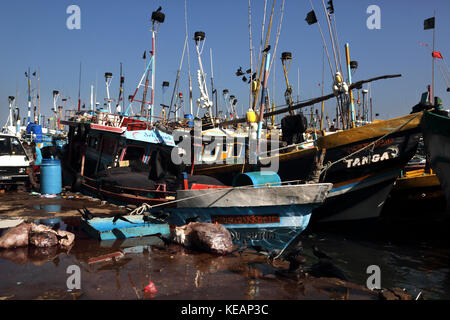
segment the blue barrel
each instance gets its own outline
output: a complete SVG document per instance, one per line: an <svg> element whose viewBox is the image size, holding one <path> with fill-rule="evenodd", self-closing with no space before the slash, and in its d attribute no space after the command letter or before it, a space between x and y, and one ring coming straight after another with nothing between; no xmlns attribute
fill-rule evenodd
<svg viewBox="0 0 450 320"><path fill-rule="evenodd" d="M40 184L42 194L60 194L62 191L62 186L61 167L60 160L56 159L43 159L40 171L41 173L41 186Z"/></svg>
<svg viewBox="0 0 450 320"><path fill-rule="evenodd" d="M246 186L264 187L266 184L270 184L270 186L281 186L281 179L277 173L270 171L258 171L256 172L250 172L238 174L233 181L233 187Z"/></svg>
<svg viewBox="0 0 450 320"><path fill-rule="evenodd" d="M187 114L183 117L186 118L184 119L191 120L187 122L188 126L191 128L195 127L194 126L194 116L191 114Z"/></svg>

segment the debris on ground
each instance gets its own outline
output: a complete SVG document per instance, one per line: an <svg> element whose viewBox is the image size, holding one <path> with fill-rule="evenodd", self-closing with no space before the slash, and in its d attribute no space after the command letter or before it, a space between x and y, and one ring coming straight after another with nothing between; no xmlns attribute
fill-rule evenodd
<svg viewBox="0 0 450 320"><path fill-rule="evenodd" d="M4 249L19 247L27 246L29 242L29 233L32 225L24 222L19 225L15 227L8 229L4 235L0 239L0 248L6 248Z"/></svg>
<svg viewBox="0 0 450 320"><path fill-rule="evenodd" d="M218 254L227 254L232 252L234 248L230 232L222 225L218 224L193 222L181 227L176 227L175 231L173 235L174 241L188 248L195 249Z"/></svg>
<svg viewBox="0 0 450 320"><path fill-rule="evenodd" d="M45 248L59 245L63 247L69 247L73 244L75 237L73 233L66 231L56 231L49 227L44 225L37 225L33 223L28 223L24 222L17 226L9 229L8 229L4 235L0 238L0 248L6 249L22 247L30 245L37 247L41 247Z"/></svg>

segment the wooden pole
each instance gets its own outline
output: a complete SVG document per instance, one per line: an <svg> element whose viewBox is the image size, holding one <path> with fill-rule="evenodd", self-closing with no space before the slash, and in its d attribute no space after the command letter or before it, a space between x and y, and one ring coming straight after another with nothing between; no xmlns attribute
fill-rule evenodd
<svg viewBox="0 0 450 320"><path fill-rule="evenodd" d="M262 59L260 68L259 77L257 84L256 92L254 94L253 106L253 110L255 110L256 104L258 98L259 92L260 86L261 88L261 79L264 72L263 73L263 68L264 68L267 56L268 55L264 54ZM270 18L268 30L266 36L264 49L266 49L269 43L272 23L275 4L275 0L274 0Z"/></svg>
<svg viewBox="0 0 450 320"><path fill-rule="evenodd" d="M349 44L347 43L345 44L346 58L347 65L348 79L348 85L350 86L352 84L351 73L350 63L349 50ZM353 93L351 89L349 88L350 104L351 120L352 128L356 127L355 126L355 112L353 98Z"/></svg>

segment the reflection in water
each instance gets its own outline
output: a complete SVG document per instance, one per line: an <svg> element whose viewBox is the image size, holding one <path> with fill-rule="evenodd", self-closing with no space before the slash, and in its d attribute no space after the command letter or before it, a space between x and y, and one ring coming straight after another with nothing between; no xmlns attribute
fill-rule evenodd
<svg viewBox="0 0 450 320"><path fill-rule="evenodd" d="M65 220L59 222L60 227L77 233L75 243L70 251L63 251L57 247L47 248L26 247L9 250L0 250L0 297L13 295L17 298L33 299L48 290L66 290L67 267L75 264L81 267L83 299L135 299L144 296L144 288L151 281L155 283L159 293L149 298L160 299L347 299L374 298L362 289L357 290L325 280L316 282L302 274L287 274L288 264L268 265L267 258L247 249L240 255L218 256L204 253L192 252L178 246L165 246L157 237L149 237L111 241L98 241L89 238L78 229L77 220ZM369 265L378 265L381 270L381 280L383 288L404 287L415 297L422 290L426 299L450 299L450 250L422 242L405 244L396 242L352 237L329 232L307 232L302 237L305 260L304 270L309 270L320 262L311 249L315 244L330 257L332 264L352 282L364 286L368 277L366 270ZM123 253L123 258L89 265L89 259L117 252Z"/></svg>

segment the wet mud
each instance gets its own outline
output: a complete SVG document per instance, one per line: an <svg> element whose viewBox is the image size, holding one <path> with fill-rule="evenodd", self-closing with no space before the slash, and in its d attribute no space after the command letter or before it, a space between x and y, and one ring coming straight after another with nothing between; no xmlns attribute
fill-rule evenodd
<svg viewBox="0 0 450 320"><path fill-rule="evenodd" d="M102 241L92 239L80 229L80 216L76 209L86 207L96 215L111 215L125 210L81 196L77 198L43 199L22 194L7 198L0 194L0 208L6 208L21 202L18 214L8 214L7 209L0 213L0 219L16 217L51 223L58 228L72 232L76 235L74 246L65 250L58 247L41 248L27 247L0 251L0 300L27 300L31 299L60 300L102 300L106 299L121 300L151 299L156 300L200 300L209 299L266 300L347 300L411 299L419 295L426 299L450 299L450 288L449 249L422 242L403 243L381 238L368 238L338 234L313 228L301 235L303 245L302 258L295 273L289 270L290 264L285 261L271 260L251 249L240 250L228 255L219 255L194 251L175 244L166 245L159 237L149 237ZM369 275L366 268L371 265L378 265L381 270L381 287L393 289L382 293L367 289L366 284ZM80 267L80 289L68 289L68 282L71 275L69 266ZM36 212L33 208L38 203L43 206L56 203L61 206L61 212ZM151 282L156 286L157 293L146 293L145 289ZM319 256L318 250L325 254L325 258Z"/></svg>

